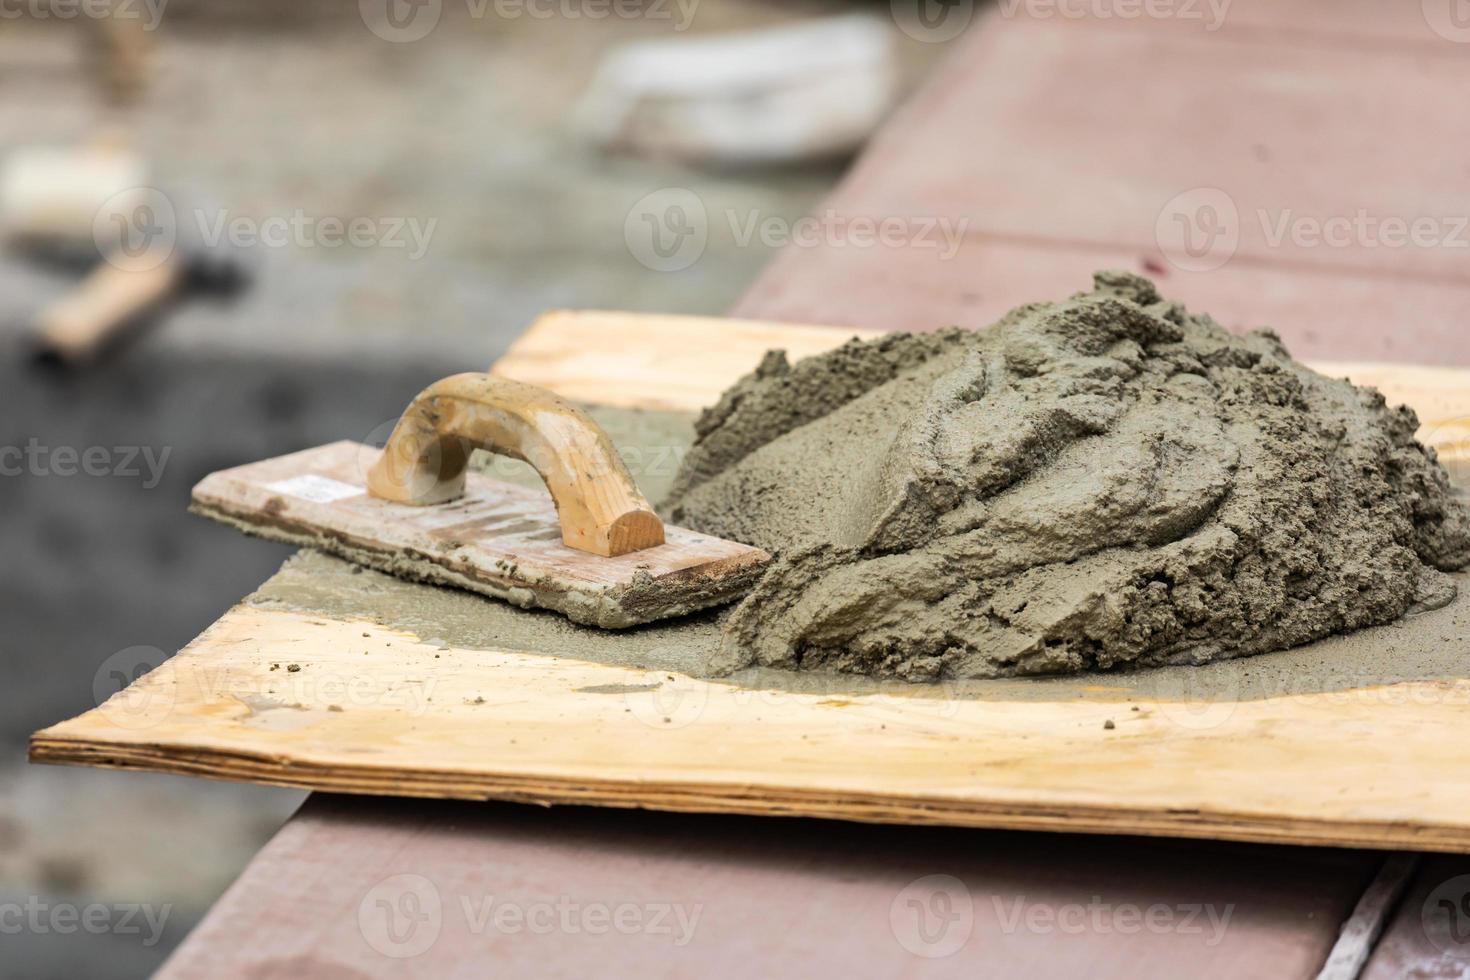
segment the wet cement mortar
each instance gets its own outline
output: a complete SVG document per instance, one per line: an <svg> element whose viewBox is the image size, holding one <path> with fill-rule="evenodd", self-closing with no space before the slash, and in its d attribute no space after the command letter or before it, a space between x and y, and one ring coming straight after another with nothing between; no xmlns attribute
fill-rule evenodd
<svg viewBox="0 0 1470 980"><path fill-rule="evenodd" d="M675 522L765 548L779 559L725 623L716 667L766 666L918 679L991 677L1206 662L1278 650L1398 619L1413 608L1445 606L1457 593L1448 573L1470 563L1470 516L1432 454L1414 440L1418 421L1407 407L1389 408L1380 393L1319 375L1296 362L1269 330L1239 336L1160 297L1150 281L1125 273L1100 273L1091 292L1015 310L992 328L858 341L792 367L775 354L704 414L669 505Z"/></svg>
<svg viewBox="0 0 1470 980"><path fill-rule="evenodd" d="M1430 453L1415 442L1412 411L1388 407L1376 392L1316 374L1293 361L1269 331L1237 336L1158 297L1151 284L1134 276L1102 274L1090 294L1019 309L988 331L901 335L851 344L791 367L775 353L702 416L596 408L646 493L682 524L768 548L779 557L749 599L725 610L617 633L576 626L559 617L399 580L305 551L249 600L252 604L375 621L447 647L513 649L649 670L667 670L749 686L828 692L923 693L940 681L949 695L985 698L1155 697L1173 691L1250 698L1465 676L1466 564L1470 559L1470 510ZM478 464L500 477L534 484L524 465L495 458Z"/></svg>

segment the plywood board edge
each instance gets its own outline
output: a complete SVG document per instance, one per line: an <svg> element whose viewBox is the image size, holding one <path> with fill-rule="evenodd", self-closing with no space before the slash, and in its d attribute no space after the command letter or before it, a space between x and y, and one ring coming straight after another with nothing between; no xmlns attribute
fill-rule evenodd
<svg viewBox="0 0 1470 980"><path fill-rule="evenodd" d="M808 817L876 823L1216 839L1245 842L1470 853L1470 831L1395 823L1302 821L1180 810L1137 811L1071 805L1034 807L875 794L835 794L747 785L573 780L512 775L414 772L334 765L330 767L239 752L188 751L160 746L94 744L85 740L52 736L48 730L36 733L29 744L32 763L160 772L346 794L478 801L495 800L543 805L597 805L679 812Z"/></svg>

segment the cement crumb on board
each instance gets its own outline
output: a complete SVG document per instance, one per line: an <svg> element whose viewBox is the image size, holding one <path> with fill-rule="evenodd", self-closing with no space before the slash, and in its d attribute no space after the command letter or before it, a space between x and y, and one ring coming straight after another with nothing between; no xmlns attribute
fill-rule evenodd
<svg viewBox="0 0 1470 980"><path fill-rule="evenodd" d="M1145 278L1101 272L1089 294L1018 308L989 330L888 335L789 365L776 351L697 421L697 440L676 480L667 508L681 525L765 548L778 556L751 594L724 620L715 666L832 670L913 680L1055 674L1117 667L1197 664L1284 649L1445 605L1455 598L1455 582L1445 573L1470 563L1470 511L1454 496L1434 454L1413 440L1418 421L1408 408L1389 408L1379 392L1320 376L1293 360L1270 330L1238 336L1160 296Z"/></svg>

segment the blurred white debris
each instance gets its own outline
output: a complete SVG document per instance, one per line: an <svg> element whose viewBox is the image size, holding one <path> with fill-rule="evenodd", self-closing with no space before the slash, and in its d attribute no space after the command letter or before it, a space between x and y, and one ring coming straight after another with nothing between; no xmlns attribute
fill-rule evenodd
<svg viewBox="0 0 1470 980"><path fill-rule="evenodd" d="M849 153L863 145L896 99L897 79L890 26L886 21L863 14L808 21L754 32L636 42L615 49L602 60L577 111L577 126L600 146L652 156L722 164L791 164Z"/></svg>
<svg viewBox="0 0 1470 980"><path fill-rule="evenodd" d="M119 213L130 213L130 206L120 196L143 200L147 192L148 169L142 158L110 141L100 141L76 148L48 147L20 148L7 155L0 167L0 238L30 244L93 244L94 221L106 203Z"/></svg>

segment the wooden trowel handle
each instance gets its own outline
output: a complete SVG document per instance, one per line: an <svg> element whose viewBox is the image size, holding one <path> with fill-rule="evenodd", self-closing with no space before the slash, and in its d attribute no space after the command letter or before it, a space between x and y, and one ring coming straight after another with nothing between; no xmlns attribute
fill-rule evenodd
<svg viewBox="0 0 1470 980"><path fill-rule="evenodd" d="M138 269L120 268L105 262L98 266L74 293L45 310L39 318L37 344L41 352L64 363L80 363L92 358L109 343L118 332L163 303L174 293L181 280L180 264L171 258L162 255L156 263Z"/></svg>
<svg viewBox="0 0 1470 980"><path fill-rule="evenodd" d="M466 464L474 447L525 460L539 473L555 502L566 546L601 556L615 556L664 544L664 526L634 482L605 432L590 417L567 401L542 388L481 373L463 373L440 380L420 393L402 415L366 481L373 496L405 504L432 504L454 499L464 494Z"/></svg>

